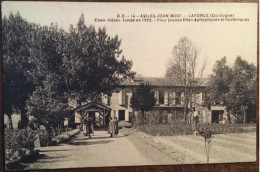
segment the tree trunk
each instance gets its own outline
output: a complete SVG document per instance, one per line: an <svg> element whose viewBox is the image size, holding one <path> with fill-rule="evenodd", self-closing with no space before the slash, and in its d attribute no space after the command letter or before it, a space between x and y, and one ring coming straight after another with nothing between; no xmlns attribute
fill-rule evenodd
<svg viewBox="0 0 260 172"><path fill-rule="evenodd" d="M145 111L141 110L141 116L142 114L141 119L141 125L144 125L144 112Z"/></svg>
<svg viewBox="0 0 260 172"><path fill-rule="evenodd" d="M26 111L25 108L21 108L21 126L19 127L24 128L28 125L28 119L26 115Z"/></svg>
<svg viewBox="0 0 260 172"><path fill-rule="evenodd" d="M7 114L8 116L9 121L7 122L9 122L7 128L8 128L12 130L13 130L13 127L11 114Z"/></svg>
<svg viewBox="0 0 260 172"><path fill-rule="evenodd" d="M244 125L246 122L246 114L245 109L243 110L244 114Z"/></svg>

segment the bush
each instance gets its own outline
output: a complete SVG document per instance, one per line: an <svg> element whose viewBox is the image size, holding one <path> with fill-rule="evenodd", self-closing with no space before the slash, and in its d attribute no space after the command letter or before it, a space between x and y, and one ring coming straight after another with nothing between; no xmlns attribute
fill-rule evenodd
<svg viewBox="0 0 260 172"><path fill-rule="evenodd" d="M192 131L191 126L183 123L177 123L174 125L164 125L160 124L156 125L146 125L137 127L137 128L146 133L155 136L164 136L181 135L192 134Z"/></svg>
<svg viewBox="0 0 260 172"><path fill-rule="evenodd" d="M136 128L140 130L141 131L154 136L167 136L182 135L186 135L193 134L192 128L190 124L186 124L183 122L177 122L165 125L160 124L154 125L149 125L137 126ZM200 124L199 126L199 130L202 130L206 128L209 128L212 134L219 134L236 133L253 132L257 131L255 125L245 124Z"/></svg>
<svg viewBox="0 0 260 172"><path fill-rule="evenodd" d="M46 130L39 130L40 144L41 146L46 147L44 146L49 146L49 145L51 142L52 138L52 134L47 132Z"/></svg>
<svg viewBox="0 0 260 172"><path fill-rule="evenodd" d="M199 126L199 130L202 130L204 128L208 128L210 129L212 134L219 134L236 133L252 132L256 131L256 128L254 124L200 124Z"/></svg>
<svg viewBox="0 0 260 172"><path fill-rule="evenodd" d="M34 146L34 142L35 136L37 133L37 131L35 131L28 129L12 130L6 129L4 135L5 133L5 151L6 155L5 156L6 160L12 160L18 158L18 157L23 155L30 150L33 150Z"/></svg>

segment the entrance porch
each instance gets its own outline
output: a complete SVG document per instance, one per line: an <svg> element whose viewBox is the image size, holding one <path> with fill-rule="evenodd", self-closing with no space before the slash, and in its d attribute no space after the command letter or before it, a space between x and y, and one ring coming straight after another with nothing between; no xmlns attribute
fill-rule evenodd
<svg viewBox="0 0 260 172"><path fill-rule="evenodd" d="M87 116L93 119L94 128L102 128L107 126L109 121L108 120L111 112L111 108L108 107L102 104L96 103L88 103L76 109L75 110L75 123L76 123L80 124L82 119L86 116Z"/></svg>

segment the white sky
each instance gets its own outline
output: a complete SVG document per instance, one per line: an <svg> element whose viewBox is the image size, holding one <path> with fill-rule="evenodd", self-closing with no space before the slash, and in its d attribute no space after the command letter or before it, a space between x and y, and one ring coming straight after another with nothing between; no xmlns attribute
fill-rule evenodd
<svg viewBox="0 0 260 172"><path fill-rule="evenodd" d="M207 59L207 67L205 72L205 76L211 73L212 68L216 61L226 55L229 64L232 64L237 56L239 55L244 59L251 63L257 64L257 3L189 3L108 3L59 2L2 2L2 16L7 15L11 12L15 13L19 11L22 17L29 21L43 25L50 25L51 22L56 23L67 31L70 24L76 25L81 14L83 13L85 17L85 23L88 25L93 24L96 28L105 26L109 35L114 37L117 33L122 42L121 47L126 58L133 60L133 70L145 76L161 77L165 74L167 61L172 55L172 49L178 42L181 37L186 36L200 49L199 64L200 66L203 59ZM108 23L110 22L95 23L93 18L116 18L116 14L122 14L129 15L133 14L137 15L144 14L164 14L166 13L179 13L186 16L196 13L214 13L219 14L226 13L228 14L233 13L236 17L245 18L249 18L250 22L217 22L213 23L209 22L203 23L142 23Z"/></svg>

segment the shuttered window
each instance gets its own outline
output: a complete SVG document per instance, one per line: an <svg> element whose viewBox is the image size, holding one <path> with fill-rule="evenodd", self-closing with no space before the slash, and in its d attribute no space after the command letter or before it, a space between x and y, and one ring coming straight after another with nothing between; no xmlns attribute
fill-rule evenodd
<svg viewBox="0 0 260 172"><path fill-rule="evenodd" d="M184 93L181 93L181 105L184 105Z"/></svg>
<svg viewBox="0 0 260 172"><path fill-rule="evenodd" d="M122 105L125 105L126 103L126 92L124 91L122 91Z"/></svg>
<svg viewBox="0 0 260 172"><path fill-rule="evenodd" d="M169 105L174 106L175 106L175 92L170 92L169 95Z"/></svg>
<svg viewBox="0 0 260 172"><path fill-rule="evenodd" d="M159 92L157 91L155 91L156 104L157 105L159 105Z"/></svg>

